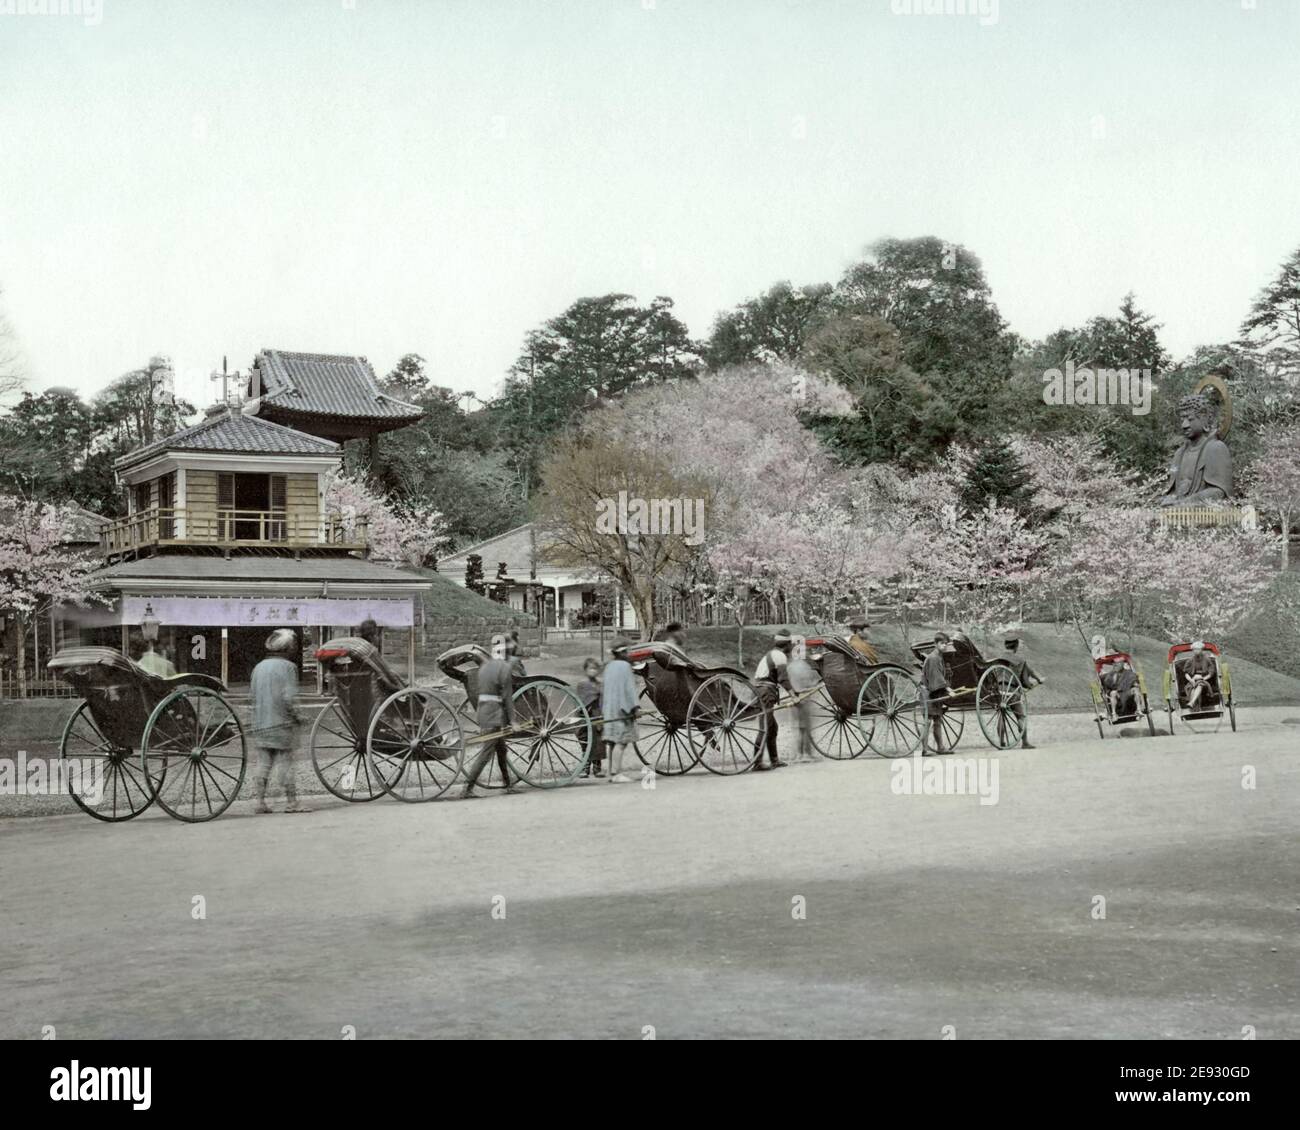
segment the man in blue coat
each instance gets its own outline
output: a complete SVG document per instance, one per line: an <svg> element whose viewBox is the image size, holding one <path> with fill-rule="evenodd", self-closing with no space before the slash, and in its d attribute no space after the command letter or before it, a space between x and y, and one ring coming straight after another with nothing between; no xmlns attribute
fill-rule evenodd
<svg viewBox="0 0 1300 1130"><path fill-rule="evenodd" d="M621 773L623 753L627 745L635 745L638 737L635 719L638 708L638 695L633 668L627 660L628 642L620 642L611 648L611 659L604 671L601 700L602 706L603 736L610 754L610 775L608 779L611 783L627 783L631 779Z"/></svg>
<svg viewBox="0 0 1300 1130"><path fill-rule="evenodd" d="M269 778L278 773L283 774L287 813L305 811L298 802L292 757L297 741L297 732L302 720L297 708L299 674L297 666L285 656L297 643L293 630L281 628L272 633L266 642L267 656L256 665L251 675L252 737L255 745L261 752L261 760L255 772L256 808L257 813L268 813L272 811L266 800Z"/></svg>

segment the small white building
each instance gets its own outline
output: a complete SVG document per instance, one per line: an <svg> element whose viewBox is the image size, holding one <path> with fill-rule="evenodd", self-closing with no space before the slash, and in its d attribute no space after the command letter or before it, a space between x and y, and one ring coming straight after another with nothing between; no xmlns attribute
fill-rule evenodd
<svg viewBox="0 0 1300 1130"><path fill-rule="evenodd" d="M638 628L634 607L617 586L598 577L591 571L553 565L546 560L543 536L529 523L464 548L440 560L436 571L463 587L471 555L480 557L485 590L498 598L503 595L510 608L529 615L541 614L544 623L551 628L597 626L603 609L605 626L630 630Z"/></svg>

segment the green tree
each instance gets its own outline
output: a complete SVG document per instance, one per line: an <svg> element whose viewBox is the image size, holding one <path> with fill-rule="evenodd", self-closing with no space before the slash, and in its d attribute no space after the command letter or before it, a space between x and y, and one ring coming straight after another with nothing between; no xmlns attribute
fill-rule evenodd
<svg viewBox="0 0 1300 1130"><path fill-rule="evenodd" d="M8 414L0 418L0 490L46 501L84 501L85 490L82 478L91 455L95 432L92 412L75 391L67 388L50 388L38 394L24 393Z"/></svg>
<svg viewBox="0 0 1300 1130"><path fill-rule="evenodd" d="M1036 488L1031 472L1006 439L999 437L982 444L967 468L959 493L959 504L966 514L974 516L990 506L1012 511L1024 519L1032 519L1037 513L1033 501Z"/></svg>
<svg viewBox="0 0 1300 1130"><path fill-rule="evenodd" d="M898 329L903 347L901 359L946 404L953 431L949 438L971 439L997 429L1016 344L996 306L979 259L964 247L930 236L913 239L884 239L871 246L869 258L850 267L836 288L836 304L842 309L881 318Z"/></svg>
<svg viewBox="0 0 1300 1130"><path fill-rule="evenodd" d="M856 413L809 422L844 462L863 465L878 462L925 463L958 425L953 414L931 386L917 375L905 361L902 338L897 329L878 317L849 311L832 315L808 338L801 357L802 365L847 389L854 397Z"/></svg>
<svg viewBox="0 0 1300 1130"><path fill-rule="evenodd" d="M1157 375L1168 367L1170 358L1159 339L1160 323L1155 322L1154 316L1138 307L1134 294L1131 290L1122 298L1117 317L1096 316L1078 330L1062 330L1049 337L1062 365L1068 360L1073 361L1076 367L1150 370Z"/></svg>
<svg viewBox="0 0 1300 1130"><path fill-rule="evenodd" d="M384 391L397 398L409 402L414 402L416 398L425 394L429 389L429 379L426 372L426 361L420 354L408 353L401 358L380 384Z"/></svg>
<svg viewBox="0 0 1300 1130"><path fill-rule="evenodd" d="M1267 284L1254 301L1241 327L1242 344L1252 346L1264 352L1276 354L1293 378L1300 365L1300 247L1281 264L1277 276Z"/></svg>
<svg viewBox="0 0 1300 1130"><path fill-rule="evenodd" d="M465 580L465 588L482 595L484 591L484 578L481 554L469 554L466 561Z"/></svg>
<svg viewBox="0 0 1300 1130"><path fill-rule="evenodd" d="M142 368L128 373L111 382L92 402L97 431L107 444L117 449L119 454L133 448L151 443L185 427L187 418L197 411L192 404L176 398L171 390L172 373L170 363L165 357L155 356Z"/></svg>
<svg viewBox="0 0 1300 1130"><path fill-rule="evenodd" d="M801 357L810 338L834 312L834 288L829 284L816 284L794 287L787 281L780 281L760 295L717 317L705 347L705 360L712 371L729 365L781 361L794 363Z"/></svg>
<svg viewBox="0 0 1300 1130"><path fill-rule="evenodd" d="M423 391L410 394L410 401L422 409L423 417L416 423L384 435L377 466L370 468L368 442L355 440L346 445L345 461L350 474L367 476L377 488L407 506L433 506L443 514L453 544L478 541L523 522L525 509L509 450L501 445L501 434L491 410L464 411L459 403L463 399L447 388L429 384Z"/></svg>
<svg viewBox="0 0 1300 1130"><path fill-rule="evenodd" d="M630 294L612 294L578 300L562 313L527 335L520 356L509 372L501 395L492 403L493 419L512 458L522 498L530 498L539 462L552 436L578 419L584 409L637 387L690 378L700 367L699 351L684 325L672 313L672 300L659 296L648 306L640 306Z"/></svg>
<svg viewBox="0 0 1300 1130"><path fill-rule="evenodd" d="M1079 328L1062 327L1038 342L1019 342L1000 415L1017 420L1019 430L1040 435L1092 436L1119 465L1150 478L1158 477L1166 461L1171 434L1176 436L1176 403L1186 380L1171 368L1170 356L1159 340L1160 325L1149 312L1139 309L1132 291L1123 298L1116 316L1096 316ZM1147 413L1135 413L1130 405L1048 406L1043 399L1044 380L1050 372L1068 373L1071 363L1075 370L1125 369L1150 374L1155 386Z"/></svg>

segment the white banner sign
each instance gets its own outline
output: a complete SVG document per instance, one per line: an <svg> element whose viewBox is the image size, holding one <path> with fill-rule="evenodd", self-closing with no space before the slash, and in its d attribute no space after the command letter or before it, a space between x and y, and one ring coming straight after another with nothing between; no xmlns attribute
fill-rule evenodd
<svg viewBox="0 0 1300 1130"><path fill-rule="evenodd" d="M355 627L369 619L381 627L404 628L413 626L413 603L411 599L322 598L294 599L214 598L170 596L151 598L128 596L122 599L121 623L140 624L148 605L164 627L193 627L210 626L267 628L320 626Z"/></svg>

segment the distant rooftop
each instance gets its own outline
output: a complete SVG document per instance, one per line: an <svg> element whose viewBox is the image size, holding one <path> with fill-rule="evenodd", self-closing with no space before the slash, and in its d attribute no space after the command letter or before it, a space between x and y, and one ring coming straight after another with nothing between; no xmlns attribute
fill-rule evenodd
<svg viewBox="0 0 1300 1130"><path fill-rule="evenodd" d="M359 424L374 432L390 430L416 422L424 415L420 408L382 392L373 369L366 357L292 352L267 348L256 356L249 392L257 415L317 431L324 428L329 417L346 429Z"/></svg>
<svg viewBox="0 0 1300 1130"><path fill-rule="evenodd" d="M322 456L337 455L340 449L337 443L266 420L221 408L213 411L201 422L118 458L113 465L119 472L165 451L182 451L254 454Z"/></svg>

